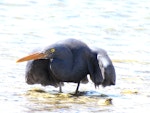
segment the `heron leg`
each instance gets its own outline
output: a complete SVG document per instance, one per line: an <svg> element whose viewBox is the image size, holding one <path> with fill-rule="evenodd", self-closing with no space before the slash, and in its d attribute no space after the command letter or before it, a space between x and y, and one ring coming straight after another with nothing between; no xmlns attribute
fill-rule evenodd
<svg viewBox="0 0 150 113"><path fill-rule="evenodd" d="M59 93L62 93L61 81L59 84Z"/></svg>
<svg viewBox="0 0 150 113"><path fill-rule="evenodd" d="M75 94L76 96L78 94L78 90L80 85L80 83L79 81L76 89Z"/></svg>

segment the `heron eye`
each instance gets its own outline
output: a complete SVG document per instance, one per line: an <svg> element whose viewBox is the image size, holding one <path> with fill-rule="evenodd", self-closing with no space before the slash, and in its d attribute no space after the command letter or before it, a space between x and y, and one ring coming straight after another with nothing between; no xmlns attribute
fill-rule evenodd
<svg viewBox="0 0 150 113"><path fill-rule="evenodd" d="M55 52L55 49L53 48L51 49L50 50L51 53Z"/></svg>

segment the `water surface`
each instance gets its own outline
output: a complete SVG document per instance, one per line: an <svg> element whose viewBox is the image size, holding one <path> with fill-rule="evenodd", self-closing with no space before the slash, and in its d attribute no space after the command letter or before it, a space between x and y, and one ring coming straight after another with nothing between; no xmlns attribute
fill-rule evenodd
<svg viewBox="0 0 150 113"><path fill-rule="evenodd" d="M128 0L78 0L74 1L66 0L43 0L45 1L37 0L2 0L0 3L0 38L1 36L0 43L0 68L1 72L0 77L0 112L10 113L30 113L28 112L36 113L59 112L63 113L70 112L74 113L87 112L101 112L106 113L111 112L118 113L141 112L148 113L150 110L150 78L149 74L150 60L149 58L150 54L149 47L150 49L150 11L149 0L138 0L134 1ZM107 51L113 62L116 70L117 78L116 86L95 89L94 85L91 82L85 85L81 85L80 90L84 94L78 97L70 96L70 93L73 93L76 87L76 84L66 84L63 88L63 92L62 96L57 93L58 89L50 86L44 87L37 85L31 86L26 84L24 76L25 68L26 63L15 64L17 59L31 52L34 48L42 47L67 38L75 38L86 42L90 47L93 46L102 48ZM99 101L104 98L112 98L112 105L103 106L99 104ZM33 91L32 94L28 92L36 87L43 90L46 92L39 92Z"/></svg>

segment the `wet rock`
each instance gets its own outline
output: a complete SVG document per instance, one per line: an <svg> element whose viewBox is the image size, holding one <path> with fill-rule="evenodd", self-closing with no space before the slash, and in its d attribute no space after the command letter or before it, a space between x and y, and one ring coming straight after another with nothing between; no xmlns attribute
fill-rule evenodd
<svg viewBox="0 0 150 113"><path fill-rule="evenodd" d="M29 92L35 92L44 93L46 92L42 89L36 88L32 88L34 89L29 90Z"/></svg>
<svg viewBox="0 0 150 113"><path fill-rule="evenodd" d="M110 98L101 98L100 100L99 98L98 105L104 106L111 105L112 105L112 99Z"/></svg>
<svg viewBox="0 0 150 113"><path fill-rule="evenodd" d="M52 98L56 96L51 94L50 94L45 91L42 89L37 88L33 88L33 89L27 91L25 95L25 96L39 98Z"/></svg>
<svg viewBox="0 0 150 113"><path fill-rule="evenodd" d="M28 90L25 94L26 98L27 96L30 102L31 101L35 103L45 104L52 105L64 106L64 105L68 107L68 106L76 104L86 104L88 103L93 104L98 103L98 105L100 105L105 106L110 105L112 104L112 100L111 98L107 98L108 96L104 94L96 95L87 95L87 92L80 92L77 96L72 94L66 93L53 93L42 90L44 89L33 88L35 89Z"/></svg>

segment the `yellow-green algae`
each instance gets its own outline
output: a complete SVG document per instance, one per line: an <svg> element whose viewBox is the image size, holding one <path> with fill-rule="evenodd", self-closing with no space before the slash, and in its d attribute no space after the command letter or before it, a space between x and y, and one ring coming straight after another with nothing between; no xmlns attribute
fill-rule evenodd
<svg viewBox="0 0 150 113"><path fill-rule="evenodd" d="M102 105L111 105L112 103L112 99L106 97L108 97L108 96L104 94L96 95L87 96L85 92L79 92L79 95L75 96L74 94L64 93L55 93L47 92L42 89L37 88L33 88L33 89L27 91L25 94L30 101L39 102L40 100L40 103L49 104L58 104L65 105L73 103L74 104L84 104L88 103Z"/></svg>
<svg viewBox="0 0 150 113"><path fill-rule="evenodd" d="M139 93L137 89L123 89L121 92L121 94L138 94Z"/></svg>

